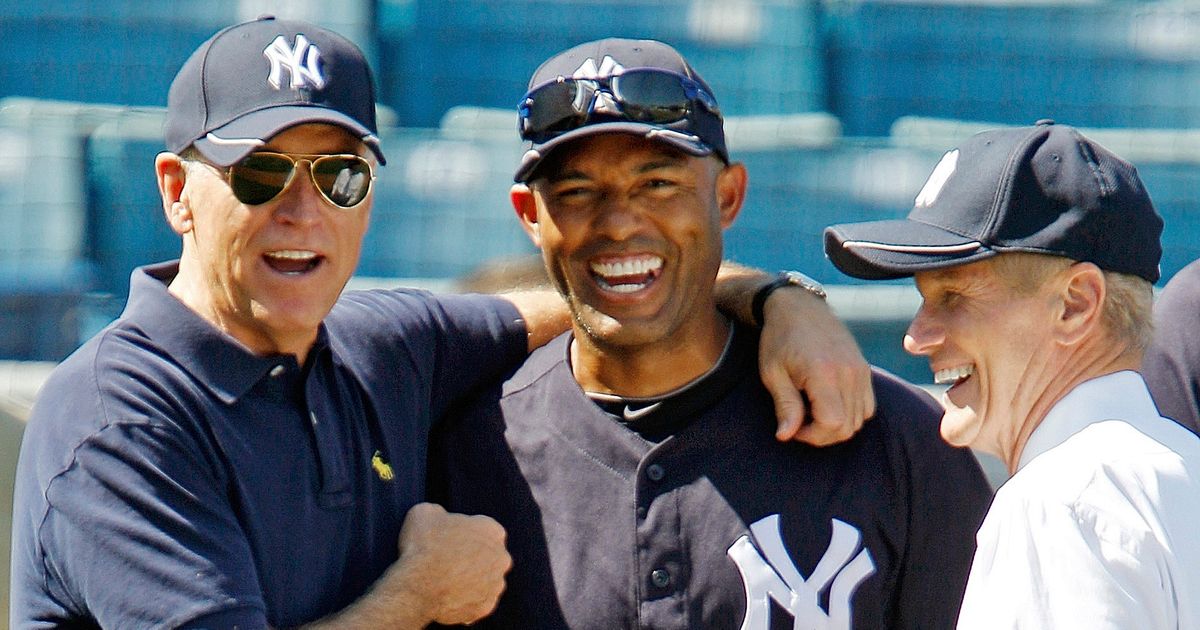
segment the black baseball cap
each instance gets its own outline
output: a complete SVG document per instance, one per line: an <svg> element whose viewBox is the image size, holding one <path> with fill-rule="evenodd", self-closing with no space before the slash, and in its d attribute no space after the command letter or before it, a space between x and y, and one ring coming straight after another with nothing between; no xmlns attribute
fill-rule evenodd
<svg viewBox="0 0 1200 630"><path fill-rule="evenodd" d="M1156 211L1135 167L1074 129L1045 120L1031 127L1007 128L981 132L943 156L926 183L907 219L833 225L824 230L825 254L840 271L862 279L892 279L981 260L1003 252L1045 253L1094 264L1105 270L1137 275L1153 283L1160 277L1162 219Z"/></svg>
<svg viewBox="0 0 1200 630"><path fill-rule="evenodd" d="M381 163L385 162L377 136L374 87L371 71L362 53L349 39L313 24L265 17L224 28L199 47L184 64L170 86L165 134L167 149L177 154L191 145L217 166L233 164L283 130L303 123L327 123L340 126L357 136L373 151Z"/></svg>
<svg viewBox="0 0 1200 630"><path fill-rule="evenodd" d="M711 100L711 107L690 106L685 116L676 121L659 124L635 121L617 114L589 115L578 127L556 134L531 140L526 133L524 116L519 121L526 150L513 179L518 182L528 182L542 161L555 148L576 139L600 133L628 133L665 142L691 155L701 157L715 154L728 163L722 117L716 107L715 98L707 84L677 50L661 41L611 38L581 44L559 53L547 60L535 71L528 84L529 90L520 107L525 107L535 88L566 79L606 79L620 75L627 70L659 70L679 75L695 82Z"/></svg>

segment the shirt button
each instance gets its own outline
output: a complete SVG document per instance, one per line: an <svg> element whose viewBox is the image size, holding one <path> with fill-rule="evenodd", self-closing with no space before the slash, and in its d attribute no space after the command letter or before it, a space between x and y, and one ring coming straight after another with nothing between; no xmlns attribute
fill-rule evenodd
<svg viewBox="0 0 1200 630"><path fill-rule="evenodd" d="M282 365L276 365L271 369L269 373L271 377L278 377L285 372L285 367Z"/></svg>
<svg viewBox="0 0 1200 630"><path fill-rule="evenodd" d="M317 416L316 416L314 412L310 412L310 417L311 423L313 426L317 426L318 422Z"/></svg>
<svg viewBox="0 0 1200 630"><path fill-rule="evenodd" d="M661 588L665 588L670 584L671 580L669 572L664 569L657 569L651 572L651 580L654 586Z"/></svg>
<svg viewBox="0 0 1200 630"><path fill-rule="evenodd" d="M661 481L665 475L665 470L660 464L652 464L646 468L647 477L652 481Z"/></svg>
<svg viewBox="0 0 1200 630"><path fill-rule="evenodd" d="M638 519L644 519L647 514L647 508L643 506L638 506L636 509L636 514Z"/></svg>

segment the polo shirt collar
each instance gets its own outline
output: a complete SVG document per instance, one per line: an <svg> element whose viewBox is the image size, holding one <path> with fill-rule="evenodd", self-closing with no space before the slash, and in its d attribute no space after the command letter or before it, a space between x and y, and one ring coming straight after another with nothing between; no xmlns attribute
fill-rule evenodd
<svg viewBox="0 0 1200 630"><path fill-rule="evenodd" d="M138 268L132 273L129 299L121 318L142 330L148 338L191 374L225 404L233 404L279 365L289 370L298 370L298 362L291 355L257 355L230 336L214 326L168 291L168 284L178 274L178 260ZM322 324L314 351L325 344L325 330Z"/></svg>
<svg viewBox="0 0 1200 630"><path fill-rule="evenodd" d="M1113 419L1130 420L1146 417L1158 417L1159 413L1140 374L1129 369L1091 379L1078 385L1054 405L1042 421L1034 430L1026 444L1019 459L1018 471L1038 456L1061 444L1091 424Z"/></svg>

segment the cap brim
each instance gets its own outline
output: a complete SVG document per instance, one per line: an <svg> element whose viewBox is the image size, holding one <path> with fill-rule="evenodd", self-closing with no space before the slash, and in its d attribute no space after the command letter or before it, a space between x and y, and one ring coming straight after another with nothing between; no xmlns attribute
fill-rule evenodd
<svg viewBox="0 0 1200 630"><path fill-rule="evenodd" d="M625 133L661 141L694 156L703 157L714 154L714 150L695 135L670 129L659 125L621 121L589 124L555 137L543 143L531 146L524 155L514 177L515 182L528 182L540 164L556 148L577 139L603 133Z"/></svg>
<svg viewBox="0 0 1200 630"><path fill-rule="evenodd" d="M325 123L343 127L352 134L360 137L376 156L380 164L386 163L378 138L374 133L352 118L340 112L322 107L289 105L263 109L244 115L196 140L194 145L206 159L218 166L228 166L237 162L256 149L264 145L275 135L293 126L310 123Z"/></svg>
<svg viewBox="0 0 1200 630"><path fill-rule="evenodd" d="M849 276L870 280L894 279L908 277L917 272L946 268L988 258L999 253L976 240L924 223L906 219L834 225L826 228L824 232L825 253L836 268Z"/></svg>

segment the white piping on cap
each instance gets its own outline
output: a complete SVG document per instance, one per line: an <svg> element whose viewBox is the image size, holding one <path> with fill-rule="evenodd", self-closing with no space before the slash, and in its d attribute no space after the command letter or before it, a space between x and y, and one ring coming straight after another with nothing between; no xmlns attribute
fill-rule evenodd
<svg viewBox="0 0 1200 630"><path fill-rule="evenodd" d="M267 143L261 139L253 138L249 138L227 139L219 137L210 132L206 135L206 139L216 145L229 146L240 145L254 147L262 146Z"/></svg>
<svg viewBox="0 0 1200 630"><path fill-rule="evenodd" d="M966 252L981 248L983 243L975 241L962 244L939 246L895 245L866 241L845 241L842 245L844 249L858 248L879 250L893 252L924 254L948 254Z"/></svg>

